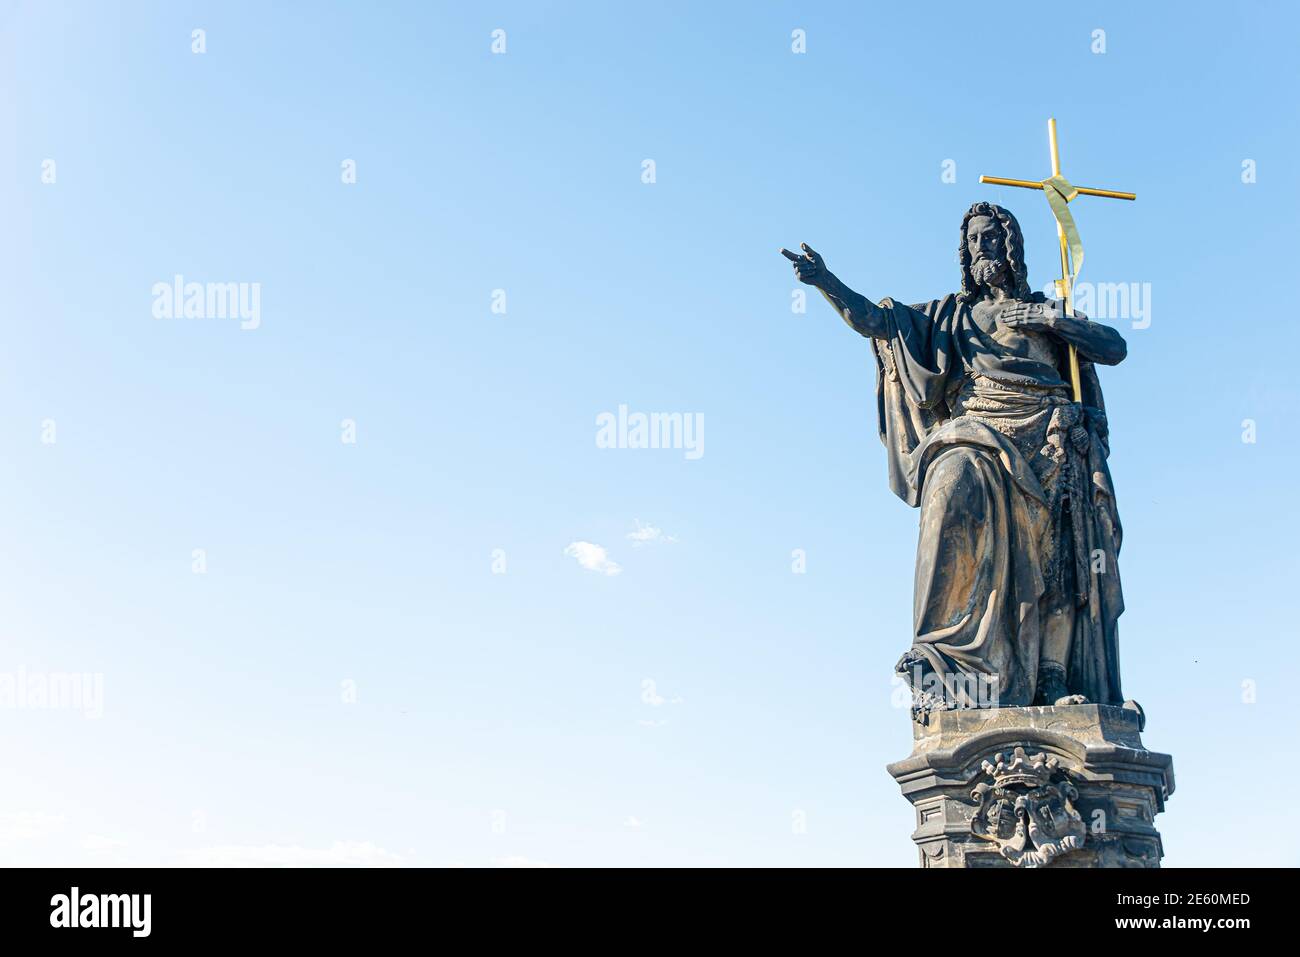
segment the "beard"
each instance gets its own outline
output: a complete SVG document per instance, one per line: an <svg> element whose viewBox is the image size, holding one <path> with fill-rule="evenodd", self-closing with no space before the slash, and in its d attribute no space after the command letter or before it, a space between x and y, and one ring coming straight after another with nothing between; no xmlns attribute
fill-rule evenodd
<svg viewBox="0 0 1300 957"><path fill-rule="evenodd" d="M980 286L990 287L1007 285L1007 263L1000 259L978 259L971 266L972 279Z"/></svg>

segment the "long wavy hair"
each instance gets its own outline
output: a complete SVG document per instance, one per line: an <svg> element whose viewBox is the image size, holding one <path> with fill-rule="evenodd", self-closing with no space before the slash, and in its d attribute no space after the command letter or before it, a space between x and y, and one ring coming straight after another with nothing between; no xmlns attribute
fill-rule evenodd
<svg viewBox="0 0 1300 957"><path fill-rule="evenodd" d="M1004 253L1014 281L1014 297L1019 300L1029 300L1032 295L1027 279L1027 266L1024 259L1024 244L1022 232L1014 215L1004 208L992 203L982 201L973 203L962 219L959 249L959 260L961 271L961 289L957 299L966 303L976 296L978 288L971 271L972 262L966 239L968 224L973 217L984 216L993 218L1002 229Z"/></svg>

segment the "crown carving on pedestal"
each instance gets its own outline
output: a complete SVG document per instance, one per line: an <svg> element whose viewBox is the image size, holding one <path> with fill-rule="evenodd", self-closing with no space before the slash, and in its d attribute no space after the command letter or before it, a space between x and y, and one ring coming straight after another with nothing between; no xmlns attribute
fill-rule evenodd
<svg viewBox="0 0 1300 957"><path fill-rule="evenodd" d="M1047 786L1059 767L1059 758L1040 753L1031 757L1027 756L1023 747L1016 747L1012 753L1010 760L1005 759L1002 753L995 754L992 761L983 761L982 770L993 779L993 787L1004 788L1020 785L1032 788Z"/></svg>

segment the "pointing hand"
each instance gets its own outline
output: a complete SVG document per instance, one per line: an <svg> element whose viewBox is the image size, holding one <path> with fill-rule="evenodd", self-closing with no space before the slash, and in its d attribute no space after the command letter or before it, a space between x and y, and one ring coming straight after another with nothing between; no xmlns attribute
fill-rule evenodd
<svg viewBox="0 0 1300 957"><path fill-rule="evenodd" d="M805 243L801 243L802 255L794 253L784 248L780 249L781 254L793 263L795 274L800 282L819 288L823 288L830 274L825 265L823 257Z"/></svg>

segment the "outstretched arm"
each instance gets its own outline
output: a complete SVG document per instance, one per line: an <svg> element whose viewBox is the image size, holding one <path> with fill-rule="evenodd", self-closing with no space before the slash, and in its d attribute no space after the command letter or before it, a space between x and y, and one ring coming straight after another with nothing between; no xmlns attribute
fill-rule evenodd
<svg viewBox="0 0 1300 957"><path fill-rule="evenodd" d="M780 253L791 261L799 281L817 288L851 328L863 336L884 339L892 338L893 332L886 312L867 298L852 290L827 269L821 256L806 244L800 244L804 254L800 255L783 248Z"/></svg>
<svg viewBox="0 0 1300 957"><path fill-rule="evenodd" d="M1083 358L1098 364L1115 365L1123 360L1127 353L1126 342L1118 331L1108 326L1091 321L1083 314L1076 311L1072 316L1064 316L1059 302L1039 303L1017 302L1001 314L998 321L1012 328L1051 332L1066 343L1074 345Z"/></svg>

